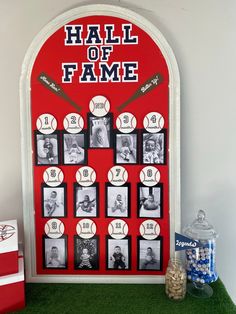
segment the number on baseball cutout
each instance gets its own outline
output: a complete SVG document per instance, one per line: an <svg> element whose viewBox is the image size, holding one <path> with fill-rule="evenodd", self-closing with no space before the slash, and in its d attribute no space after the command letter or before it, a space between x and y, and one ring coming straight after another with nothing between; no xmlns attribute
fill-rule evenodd
<svg viewBox="0 0 236 314"><path fill-rule="evenodd" d="M160 180L160 173L158 169L152 166L145 166L140 172L140 180L145 186L149 186L150 187L156 185Z"/></svg>
<svg viewBox="0 0 236 314"><path fill-rule="evenodd" d="M50 167L46 169L43 174L43 179L45 183L49 186L54 187L58 186L63 182L64 176L64 175L61 169L57 167Z"/></svg>
<svg viewBox="0 0 236 314"><path fill-rule="evenodd" d="M124 167L120 166L113 166L108 172L108 179L110 183L116 186L120 186L126 183L128 179L128 173L126 169Z"/></svg>
<svg viewBox="0 0 236 314"><path fill-rule="evenodd" d="M89 108L91 112L94 116L101 117L105 116L109 111L110 109L110 104L107 98L103 96L99 95L92 98L89 104Z"/></svg>
<svg viewBox="0 0 236 314"><path fill-rule="evenodd" d="M141 223L140 226L139 230L142 237L148 240L152 240L158 237L160 233L160 227L158 223L156 221L149 219L150 220L146 220Z"/></svg>
<svg viewBox="0 0 236 314"><path fill-rule="evenodd" d="M133 131L136 127L137 125L137 121L134 115L128 112L126 112L119 115L116 120L116 126L119 131L123 133L129 133Z"/></svg>
<svg viewBox="0 0 236 314"><path fill-rule="evenodd" d="M84 166L77 170L76 175L76 180L78 183L79 184L85 187L87 187L91 185L95 182L96 178L96 174L94 169L92 167Z"/></svg>
<svg viewBox="0 0 236 314"><path fill-rule="evenodd" d="M50 114L46 113L39 116L36 122L36 126L38 130L39 131L43 134L51 134L56 130L57 126L57 122L54 116Z"/></svg>
<svg viewBox="0 0 236 314"><path fill-rule="evenodd" d="M128 226L126 222L124 220L120 219L115 219L111 221L108 226L108 232L112 238L117 239L122 239L127 236L128 232Z"/></svg>
<svg viewBox="0 0 236 314"><path fill-rule="evenodd" d="M50 238L54 239L59 238L64 234L64 229L65 231L64 225L62 221L58 219L50 219L45 223L44 230L46 235Z"/></svg>
<svg viewBox="0 0 236 314"><path fill-rule="evenodd" d="M77 223L76 230L77 234L82 238L87 239L92 238L96 233L96 225L93 220L89 219L82 219Z"/></svg>
<svg viewBox="0 0 236 314"><path fill-rule="evenodd" d="M164 126L164 119L162 115L160 113L156 112L150 112L145 116L143 121L143 125L146 130L151 133L156 133L160 131Z"/></svg>
<svg viewBox="0 0 236 314"><path fill-rule="evenodd" d="M64 129L69 133L74 134L81 132L81 131L84 127L84 121L81 115L80 115L76 113L69 113L71 114L67 114L64 119L63 122Z"/></svg>

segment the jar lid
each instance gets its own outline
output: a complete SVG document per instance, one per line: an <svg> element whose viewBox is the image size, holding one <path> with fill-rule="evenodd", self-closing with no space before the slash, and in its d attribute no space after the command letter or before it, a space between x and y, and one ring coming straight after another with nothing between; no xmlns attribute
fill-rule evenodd
<svg viewBox="0 0 236 314"><path fill-rule="evenodd" d="M197 217L193 222L192 224L186 226L183 231L186 236L196 240L211 240L217 238L218 235L211 224L207 221L206 216L206 214L204 210L199 210L197 216Z"/></svg>

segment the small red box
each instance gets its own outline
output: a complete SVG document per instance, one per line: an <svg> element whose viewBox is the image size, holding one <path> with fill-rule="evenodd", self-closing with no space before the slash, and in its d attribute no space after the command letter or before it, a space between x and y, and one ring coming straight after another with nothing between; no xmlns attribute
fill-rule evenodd
<svg viewBox="0 0 236 314"><path fill-rule="evenodd" d="M19 272L16 274L9 275L0 277L0 313L7 313L11 311L19 310L25 307L25 299L24 276L24 266L23 257L18 258L19 268Z"/></svg>
<svg viewBox="0 0 236 314"><path fill-rule="evenodd" d="M0 276L4 276L9 274L18 273L18 236L17 221L15 220L8 220L10 221L6 221L0 222Z"/></svg>

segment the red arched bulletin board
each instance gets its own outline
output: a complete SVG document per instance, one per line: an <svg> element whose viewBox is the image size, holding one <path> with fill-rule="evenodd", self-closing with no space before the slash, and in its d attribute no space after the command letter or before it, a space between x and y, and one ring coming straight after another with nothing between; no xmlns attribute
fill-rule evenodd
<svg viewBox="0 0 236 314"><path fill-rule="evenodd" d="M21 84L22 157L26 268L28 281L49 282L101 282L154 283L163 282L168 260L174 252L174 232L179 230L180 216L179 151L179 72L174 56L169 46L157 28L136 13L123 8L106 5L90 5L69 11L48 24L37 36L27 52L23 66Z"/></svg>

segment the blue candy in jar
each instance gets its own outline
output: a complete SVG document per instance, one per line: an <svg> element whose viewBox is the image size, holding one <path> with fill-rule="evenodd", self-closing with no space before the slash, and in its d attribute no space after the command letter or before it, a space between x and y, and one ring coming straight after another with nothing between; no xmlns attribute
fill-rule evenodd
<svg viewBox="0 0 236 314"><path fill-rule="evenodd" d="M207 221L205 211L199 209L197 217L192 223L184 228L184 235L196 241L199 241L199 247L194 247L196 248L186 250L186 266L187 276L188 280L192 282L192 286L187 287L188 291L191 294L198 297L210 297L213 293L211 287L207 285L214 282L218 279L218 275L216 271L215 257L216 243L217 234L214 229L212 225Z"/></svg>

